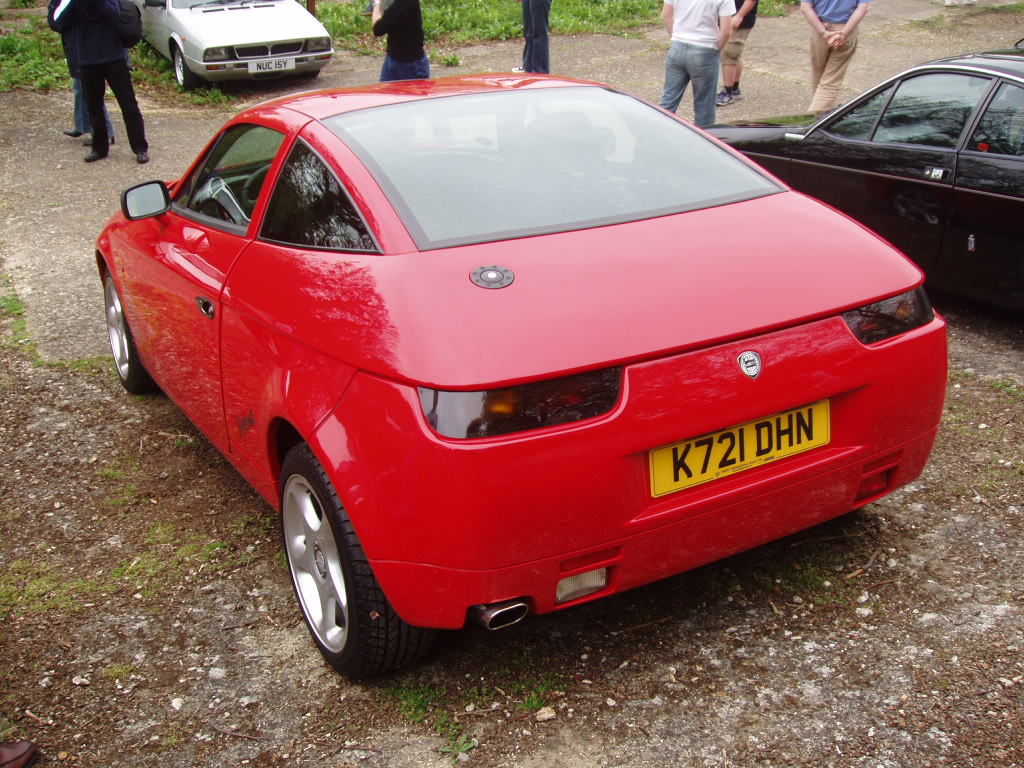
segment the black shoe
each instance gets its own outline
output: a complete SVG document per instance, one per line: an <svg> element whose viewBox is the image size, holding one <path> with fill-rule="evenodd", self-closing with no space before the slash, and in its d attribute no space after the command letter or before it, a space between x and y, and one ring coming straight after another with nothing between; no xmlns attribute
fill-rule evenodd
<svg viewBox="0 0 1024 768"><path fill-rule="evenodd" d="M137 152L136 158L138 164L144 164L149 163L150 159L147 151Z"/></svg>
<svg viewBox="0 0 1024 768"><path fill-rule="evenodd" d="M75 138L82 136L82 132L73 129L71 130L63 130L64 135Z"/></svg>
<svg viewBox="0 0 1024 768"><path fill-rule="evenodd" d="M84 146L92 146L92 138L87 139L82 142ZM116 138L110 137L108 144L113 146L116 142Z"/></svg>
<svg viewBox="0 0 1024 768"><path fill-rule="evenodd" d="M84 162L88 163L92 163L102 159L104 159L108 156L105 154L98 154L96 151L92 152L84 158Z"/></svg>

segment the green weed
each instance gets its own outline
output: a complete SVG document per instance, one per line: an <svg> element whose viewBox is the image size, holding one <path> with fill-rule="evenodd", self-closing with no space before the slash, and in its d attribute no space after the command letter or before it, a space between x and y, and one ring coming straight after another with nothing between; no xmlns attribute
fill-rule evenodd
<svg viewBox="0 0 1024 768"><path fill-rule="evenodd" d="M5 64L0 70L0 90L7 91L17 89L45 91L60 87L70 88L70 79L59 35L48 28L43 20L31 17L15 29L0 36L0 58Z"/></svg>
<svg viewBox="0 0 1024 768"><path fill-rule="evenodd" d="M129 664L121 663L116 663L100 670L101 676L111 680L127 680L137 671L135 667Z"/></svg>
<svg viewBox="0 0 1024 768"><path fill-rule="evenodd" d="M24 615L41 613L53 609L69 612L80 608L86 603L110 593L117 587L110 582L70 579L53 574L48 565L37 561L17 560L12 562L0 574L0 621L11 615Z"/></svg>
<svg viewBox="0 0 1024 768"><path fill-rule="evenodd" d="M400 712L405 719L412 723L424 723L445 697L445 690L428 684L412 687L396 683L386 688L385 692L396 700Z"/></svg>

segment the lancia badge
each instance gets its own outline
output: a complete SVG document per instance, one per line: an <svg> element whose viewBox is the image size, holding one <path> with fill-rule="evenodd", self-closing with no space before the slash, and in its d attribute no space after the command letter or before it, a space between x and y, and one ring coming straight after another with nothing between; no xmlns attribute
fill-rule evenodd
<svg viewBox="0 0 1024 768"><path fill-rule="evenodd" d="M760 355L756 352L752 351L746 351L738 356L738 363L741 371L751 379L756 379L760 374L762 367L762 363Z"/></svg>

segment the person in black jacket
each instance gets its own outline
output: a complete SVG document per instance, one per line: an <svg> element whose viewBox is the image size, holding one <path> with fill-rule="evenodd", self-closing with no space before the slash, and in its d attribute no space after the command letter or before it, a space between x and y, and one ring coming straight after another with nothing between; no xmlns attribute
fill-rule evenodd
<svg viewBox="0 0 1024 768"><path fill-rule="evenodd" d="M429 59L424 48L424 38L420 0L395 0L382 6L382 0L374 0L372 14L373 31L376 37L387 35L386 52L380 75L380 82L411 79L428 79L430 75Z"/></svg>
<svg viewBox="0 0 1024 768"><path fill-rule="evenodd" d="M63 47L69 74L71 78L74 101L73 113L74 117L74 128L62 131L65 135L76 138L93 132L90 123L81 86L78 63L73 38L70 32L70 24L65 24L65 30L54 20L54 13L62 0L50 0L48 11L48 23L51 29L61 34ZM104 117L110 142L114 142L114 130L104 103ZM86 142L91 146L91 138Z"/></svg>
<svg viewBox="0 0 1024 768"><path fill-rule="evenodd" d="M132 85L130 72L116 25L120 13L118 0L61 0L53 14L55 22L61 29L68 25L78 60L81 83L92 128L92 152L84 158L86 162L94 162L109 156L109 139L103 118L105 87L109 84L121 110L130 144L138 163L149 163L148 144L145 134L144 122Z"/></svg>

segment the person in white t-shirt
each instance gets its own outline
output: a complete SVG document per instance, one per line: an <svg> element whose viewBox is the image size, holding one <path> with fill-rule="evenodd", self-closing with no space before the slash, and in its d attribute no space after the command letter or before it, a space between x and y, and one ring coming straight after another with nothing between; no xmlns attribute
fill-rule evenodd
<svg viewBox="0 0 1024 768"><path fill-rule="evenodd" d="M660 104L662 108L675 112L688 85L692 82L696 125L703 128L715 123L715 102L720 64L720 52L729 39L731 32L731 18L735 9L734 0L665 0L662 11L662 19L672 41L667 57L664 90Z"/></svg>

